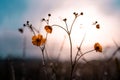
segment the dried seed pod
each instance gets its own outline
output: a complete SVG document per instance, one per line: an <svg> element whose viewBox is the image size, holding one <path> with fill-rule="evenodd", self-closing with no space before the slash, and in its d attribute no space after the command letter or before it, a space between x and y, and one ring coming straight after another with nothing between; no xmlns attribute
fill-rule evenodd
<svg viewBox="0 0 120 80"><path fill-rule="evenodd" d="M51 15L52 14L48 14L49 18Z"/></svg>
<svg viewBox="0 0 120 80"><path fill-rule="evenodd" d="M83 12L81 12L80 15L83 15Z"/></svg>
<svg viewBox="0 0 120 80"><path fill-rule="evenodd" d="M68 20L65 18L62 20L66 22Z"/></svg>
<svg viewBox="0 0 120 80"><path fill-rule="evenodd" d="M21 33L23 33L23 29L21 28L20 28L17 30Z"/></svg>

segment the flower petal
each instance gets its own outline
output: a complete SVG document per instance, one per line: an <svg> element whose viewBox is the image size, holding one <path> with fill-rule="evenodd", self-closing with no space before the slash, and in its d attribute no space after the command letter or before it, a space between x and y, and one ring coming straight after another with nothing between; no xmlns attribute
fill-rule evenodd
<svg viewBox="0 0 120 80"><path fill-rule="evenodd" d="M38 38L41 39L44 37L40 34L38 34Z"/></svg>
<svg viewBox="0 0 120 80"><path fill-rule="evenodd" d="M52 27L48 25L46 25L44 29L45 29L47 33L52 33Z"/></svg>
<svg viewBox="0 0 120 80"><path fill-rule="evenodd" d="M102 47L99 43L95 43L94 48L96 51L97 52L102 52Z"/></svg>
<svg viewBox="0 0 120 80"><path fill-rule="evenodd" d="M34 42L37 38L37 36L33 36L32 39Z"/></svg>

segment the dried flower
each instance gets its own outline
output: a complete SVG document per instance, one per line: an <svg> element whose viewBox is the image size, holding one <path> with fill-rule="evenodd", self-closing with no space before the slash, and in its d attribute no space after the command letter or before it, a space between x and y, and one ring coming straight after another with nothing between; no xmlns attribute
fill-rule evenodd
<svg viewBox="0 0 120 80"><path fill-rule="evenodd" d="M99 43L95 43L94 46L94 50L95 48L96 52L102 52L102 47Z"/></svg>
<svg viewBox="0 0 120 80"><path fill-rule="evenodd" d="M24 28L26 25L27 24L23 24Z"/></svg>
<svg viewBox="0 0 120 80"><path fill-rule="evenodd" d="M28 24L26 25L29 25L29 21L25 22Z"/></svg>
<svg viewBox="0 0 120 80"><path fill-rule="evenodd" d="M80 15L83 15L83 12L81 12Z"/></svg>
<svg viewBox="0 0 120 80"><path fill-rule="evenodd" d="M77 12L73 12L74 16L76 13Z"/></svg>
<svg viewBox="0 0 120 80"><path fill-rule="evenodd" d="M62 20L66 22L68 20L65 18Z"/></svg>
<svg viewBox="0 0 120 80"><path fill-rule="evenodd" d="M52 14L48 14L49 18L51 15Z"/></svg>
<svg viewBox="0 0 120 80"><path fill-rule="evenodd" d="M21 28L20 28L17 30L21 33L23 33L23 29Z"/></svg>
<svg viewBox="0 0 120 80"><path fill-rule="evenodd" d="M33 29L32 24L31 25L30 23L29 28L32 32L34 32Z"/></svg>
<svg viewBox="0 0 120 80"><path fill-rule="evenodd" d="M40 34L39 33L36 37L36 35L32 37L32 41L33 45L40 46L44 44L46 40L47 39L43 38L44 37Z"/></svg>
<svg viewBox="0 0 120 80"><path fill-rule="evenodd" d="M47 33L52 33L52 27L48 25L47 25L43 28L45 29Z"/></svg>
<svg viewBox="0 0 120 80"><path fill-rule="evenodd" d="M44 18L40 21L45 21L45 18Z"/></svg>
<svg viewBox="0 0 120 80"><path fill-rule="evenodd" d="M100 25L98 23L96 26L97 29L100 29Z"/></svg>
<svg viewBox="0 0 120 80"><path fill-rule="evenodd" d="M74 14L76 18L78 15L78 13L74 12L73 14Z"/></svg>

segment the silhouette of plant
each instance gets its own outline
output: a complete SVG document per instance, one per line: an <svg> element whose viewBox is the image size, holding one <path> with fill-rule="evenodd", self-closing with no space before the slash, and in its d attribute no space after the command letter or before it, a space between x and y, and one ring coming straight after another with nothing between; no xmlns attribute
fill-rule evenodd
<svg viewBox="0 0 120 80"><path fill-rule="evenodd" d="M62 26L58 24L54 24L50 25L49 23L51 15L52 14L48 14L48 18L43 18L41 21L46 23L45 27L44 25L44 29L46 32L46 36L44 37L40 31L36 29L36 28L32 26L28 20L26 23L27 24L23 24L23 28L22 28L18 29L22 34L24 31L24 29L23 31L24 27L26 27L30 29L34 36L32 37L32 41L33 45L39 47L42 53L43 61L43 65L46 65L47 64L45 60L45 53L48 53L44 50L46 50L46 46L45 45L48 39L47 38L48 34L52 34L52 29L53 31L54 27L58 27L65 31L68 37L67 37L69 41L70 51L70 64L71 68L70 73L70 80L74 79L73 78L73 76L75 69L76 68L79 61L85 54L95 51L98 52L102 52L103 49L102 48L101 44L98 42L95 43L92 50L89 50L85 52L82 51L81 48L85 39L85 38L87 34L85 33L83 38L81 42L80 41L80 45L77 47L77 51L74 58L73 55L73 42L75 41L72 41L72 37L71 36L72 30L74 27L75 22L77 21L78 17L84 16L84 13L83 12L77 13L78 12L73 12L74 17L73 21L72 21L70 26L68 26L68 19L66 18L63 19L64 24L65 22L65 27ZM95 25L96 29L100 29L100 24L96 21L92 24ZM62 50L63 44L62 45L60 50ZM53 71L54 69L54 67L50 67L52 68ZM47 69L44 70L47 71ZM52 66L54 66L53 64ZM59 54L60 56L60 53Z"/></svg>

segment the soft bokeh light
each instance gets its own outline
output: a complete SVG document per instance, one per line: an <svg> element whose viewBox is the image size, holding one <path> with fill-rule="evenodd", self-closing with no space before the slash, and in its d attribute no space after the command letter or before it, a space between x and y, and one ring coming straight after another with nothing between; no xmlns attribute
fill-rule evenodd
<svg viewBox="0 0 120 80"><path fill-rule="evenodd" d="M41 22L42 17L46 18L47 14L51 13L50 24L50 25L54 24L58 24L65 27L65 25L63 21L62 20L67 17L67 22L69 27L70 26L72 21L74 18L73 12L77 12L79 13L83 11L84 15L79 17L75 23L73 27L72 33L71 35L73 42L73 50L75 54L77 49L77 48L82 40L83 37L86 32L86 37L83 43L82 49L85 51L92 49L95 42L100 42L103 47L104 52L107 46L108 47L109 47L108 51L105 55L108 56L114 51L115 47L114 42L111 40L114 39L119 45L119 34L120 36L119 27L120 23L119 22L120 18L119 13L120 15L119 5L115 3L119 0L96 0L92 1L88 0L75 0L77 1L71 0L62 0L58 1L54 0L49 1L47 0L30 0L27 2L23 2L25 7L25 10L21 11L22 10L20 6L20 10L22 14L23 15L19 14L18 16L19 9L15 14L14 12L11 8L11 14L12 14L12 10L15 15L12 15L7 14L2 16L0 26L0 44L1 55L7 56L7 54L12 53L16 55L20 55L20 52L22 55L22 51L23 47L21 44L23 44L21 40L18 38L23 38L20 34L15 31L16 30L20 27L20 25L24 24L24 22L28 20L32 23L35 28L40 29L42 29L39 31L45 35L45 31L43 31L44 29L45 24ZM58 55L60 51L61 52L60 58L63 59L68 59L69 53L69 44L67 34L62 29L55 27L54 27L52 32L53 33L48 35L47 49L49 52L49 56L51 57L55 57L55 59ZM32 45L31 40L32 35L29 30L25 30L24 37L25 35L27 39L26 46L26 50L27 56L35 56L40 57L40 53L39 49L38 49ZM91 53L85 56L89 59L93 59L98 57L103 58L104 58L104 54L101 54ZM91 25L96 21L100 24L100 29L96 29L95 25ZM64 43L62 51L59 50L61 46L63 42L65 42ZM11 45L11 42L15 42L13 41L18 41L17 44ZM3 11L7 11L8 14L9 10L4 10L4 7L2 7ZM13 51L12 47L16 49L16 51ZM8 42L10 44L8 44L4 42ZM16 46L20 45L18 48ZM17 4L19 3L15 3L13 4ZM10 39L15 39L13 40ZM8 47L5 46L7 45ZM50 45L55 45L53 46Z"/></svg>

